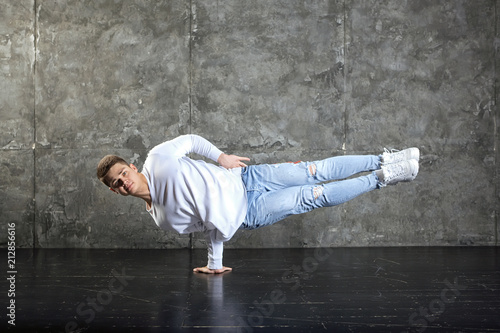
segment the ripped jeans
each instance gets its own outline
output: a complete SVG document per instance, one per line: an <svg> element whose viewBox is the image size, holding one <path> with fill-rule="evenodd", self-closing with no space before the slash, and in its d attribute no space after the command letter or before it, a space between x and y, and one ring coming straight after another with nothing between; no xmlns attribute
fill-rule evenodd
<svg viewBox="0 0 500 333"><path fill-rule="evenodd" d="M251 166L242 169L242 179L247 191L248 207L246 218L240 229L254 229L273 224L291 215L305 213L317 208L335 206L350 200L362 194L378 188L379 181L374 170L380 169L380 156L364 155L362 156L340 156L328 158L321 161L273 164L266 164ZM367 171L373 171L368 175L345 180L347 178L358 173ZM328 181L339 180L334 182Z"/></svg>

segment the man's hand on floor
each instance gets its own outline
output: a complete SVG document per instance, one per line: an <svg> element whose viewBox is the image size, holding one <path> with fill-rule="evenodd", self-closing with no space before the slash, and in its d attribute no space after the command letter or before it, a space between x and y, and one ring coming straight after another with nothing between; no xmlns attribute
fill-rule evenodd
<svg viewBox="0 0 500 333"><path fill-rule="evenodd" d="M232 268L228 267L223 267L220 269L209 269L206 265L205 267L201 267L195 268L193 270L194 272L210 274L218 274L223 273L227 271L232 271Z"/></svg>

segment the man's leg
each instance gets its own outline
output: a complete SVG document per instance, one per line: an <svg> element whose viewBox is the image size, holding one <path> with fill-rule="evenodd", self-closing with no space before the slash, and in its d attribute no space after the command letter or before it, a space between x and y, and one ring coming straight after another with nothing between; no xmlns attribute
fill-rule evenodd
<svg viewBox="0 0 500 333"><path fill-rule="evenodd" d="M295 186L267 192L253 191L248 192L249 198L249 206L246 220L242 227L246 229L254 229L273 224L291 215L304 213L320 207L329 207L341 204L378 187L379 180L374 171L369 175L341 181L333 182L322 185L313 185Z"/></svg>
<svg viewBox="0 0 500 333"><path fill-rule="evenodd" d="M252 166L247 169L242 176L244 182L246 186L247 190L271 191L288 187L310 184L316 184L333 180L343 179L364 171L372 171L380 169L380 157L372 155L365 155L363 156L340 156L328 158L320 161L291 163L267 164Z"/></svg>

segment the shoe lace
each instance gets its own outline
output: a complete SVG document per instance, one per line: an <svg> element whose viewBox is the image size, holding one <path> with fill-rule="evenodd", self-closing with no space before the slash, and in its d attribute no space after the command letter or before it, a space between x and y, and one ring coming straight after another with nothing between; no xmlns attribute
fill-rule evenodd
<svg viewBox="0 0 500 333"><path fill-rule="evenodd" d="M384 148L384 152L383 154L385 155L384 159L384 163L393 163L398 161L402 159L403 158L401 155L405 154L401 151L396 149L392 149L390 150L386 148ZM387 160L387 161L385 160L386 158Z"/></svg>
<svg viewBox="0 0 500 333"><path fill-rule="evenodd" d="M387 154L392 154L394 156L404 155L404 152L402 150L394 149L389 150L386 148L384 148L384 152Z"/></svg>
<svg viewBox="0 0 500 333"><path fill-rule="evenodd" d="M384 152L388 154L399 152L400 152L400 150L394 149L389 150L386 148L384 148Z"/></svg>

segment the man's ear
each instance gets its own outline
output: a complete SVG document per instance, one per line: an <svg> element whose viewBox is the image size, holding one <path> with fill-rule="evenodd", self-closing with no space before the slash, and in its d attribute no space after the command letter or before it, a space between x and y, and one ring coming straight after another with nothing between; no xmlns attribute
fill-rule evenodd
<svg viewBox="0 0 500 333"><path fill-rule="evenodd" d="M132 169L136 172L138 172L138 169L135 165L131 164L130 165L131 170Z"/></svg>

